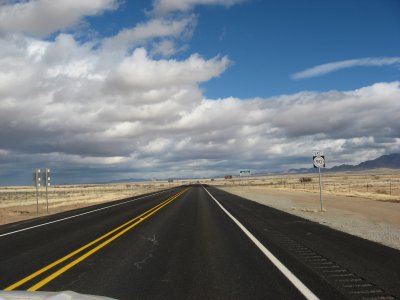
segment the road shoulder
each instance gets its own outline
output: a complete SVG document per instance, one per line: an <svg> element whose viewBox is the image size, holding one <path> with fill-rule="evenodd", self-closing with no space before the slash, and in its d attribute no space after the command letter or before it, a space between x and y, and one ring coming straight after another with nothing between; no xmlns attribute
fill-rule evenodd
<svg viewBox="0 0 400 300"><path fill-rule="evenodd" d="M280 210L328 226L332 228L382 244L400 250L400 203L383 202L366 199L344 197L329 195L324 198L324 202L325 212L319 212L319 195L305 192L290 192L281 190L251 187L235 187L229 186L219 188L230 193Z"/></svg>

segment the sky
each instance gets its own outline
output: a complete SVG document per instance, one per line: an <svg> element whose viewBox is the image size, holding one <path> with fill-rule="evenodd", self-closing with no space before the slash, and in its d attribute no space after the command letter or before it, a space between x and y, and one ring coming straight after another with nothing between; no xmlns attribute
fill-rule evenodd
<svg viewBox="0 0 400 300"><path fill-rule="evenodd" d="M227 174L238 175L240 169L249 169L253 173L284 172L292 168L312 167L312 150L324 150L328 167L341 164L354 164L386 154L400 152L400 2L396 0L295 0L154 0L150 1L106 0L0 0L0 185L30 185L33 168L51 168L53 184L88 183L133 178L152 179L210 177Z"/></svg>

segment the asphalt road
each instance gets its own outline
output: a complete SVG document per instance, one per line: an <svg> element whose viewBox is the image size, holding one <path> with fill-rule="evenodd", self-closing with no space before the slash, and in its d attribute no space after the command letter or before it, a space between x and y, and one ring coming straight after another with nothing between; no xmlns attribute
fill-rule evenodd
<svg viewBox="0 0 400 300"><path fill-rule="evenodd" d="M311 298L315 295L322 299L400 299L400 251L348 235L210 187L206 187L210 194L201 186L179 188L143 197L133 198L20 223L0 226L0 288L7 290L29 290L52 291L72 290L80 293L106 296L118 299L298 299Z"/></svg>

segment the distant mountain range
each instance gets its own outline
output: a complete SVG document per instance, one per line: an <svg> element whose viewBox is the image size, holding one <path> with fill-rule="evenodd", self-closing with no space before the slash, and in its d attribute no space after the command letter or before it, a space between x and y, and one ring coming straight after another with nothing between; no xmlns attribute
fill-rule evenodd
<svg viewBox="0 0 400 300"><path fill-rule="evenodd" d="M374 169L383 168L396 169L400 169L400 154L396 154L384 155L377 158L373 160L369 160L361 163L357 165L350 165L344 164L330 168L327 168L323 171L334 172L357 171L371 170ZM316 170L313 168L302 168L298 169L291 169L287 172L292 173L304 173L313 172Z"/></svg>

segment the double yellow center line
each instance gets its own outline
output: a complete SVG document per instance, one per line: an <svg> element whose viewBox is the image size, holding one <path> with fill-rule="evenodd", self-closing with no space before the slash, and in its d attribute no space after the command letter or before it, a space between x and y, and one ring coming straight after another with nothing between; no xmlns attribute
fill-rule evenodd
<svg viewBox="0 0 400 300"><path fill-rule="evenodd" d="M86 252L40 281L28 288L28 291L35 291L39 289L62 274L98 251L145 220L186 192L190 188L186 188L145 212L134 218L96 239L74 251L37 271L4 289L6 291L10 291L32 280L43 273L47 271L98 243L104 241Z"/></svg>

